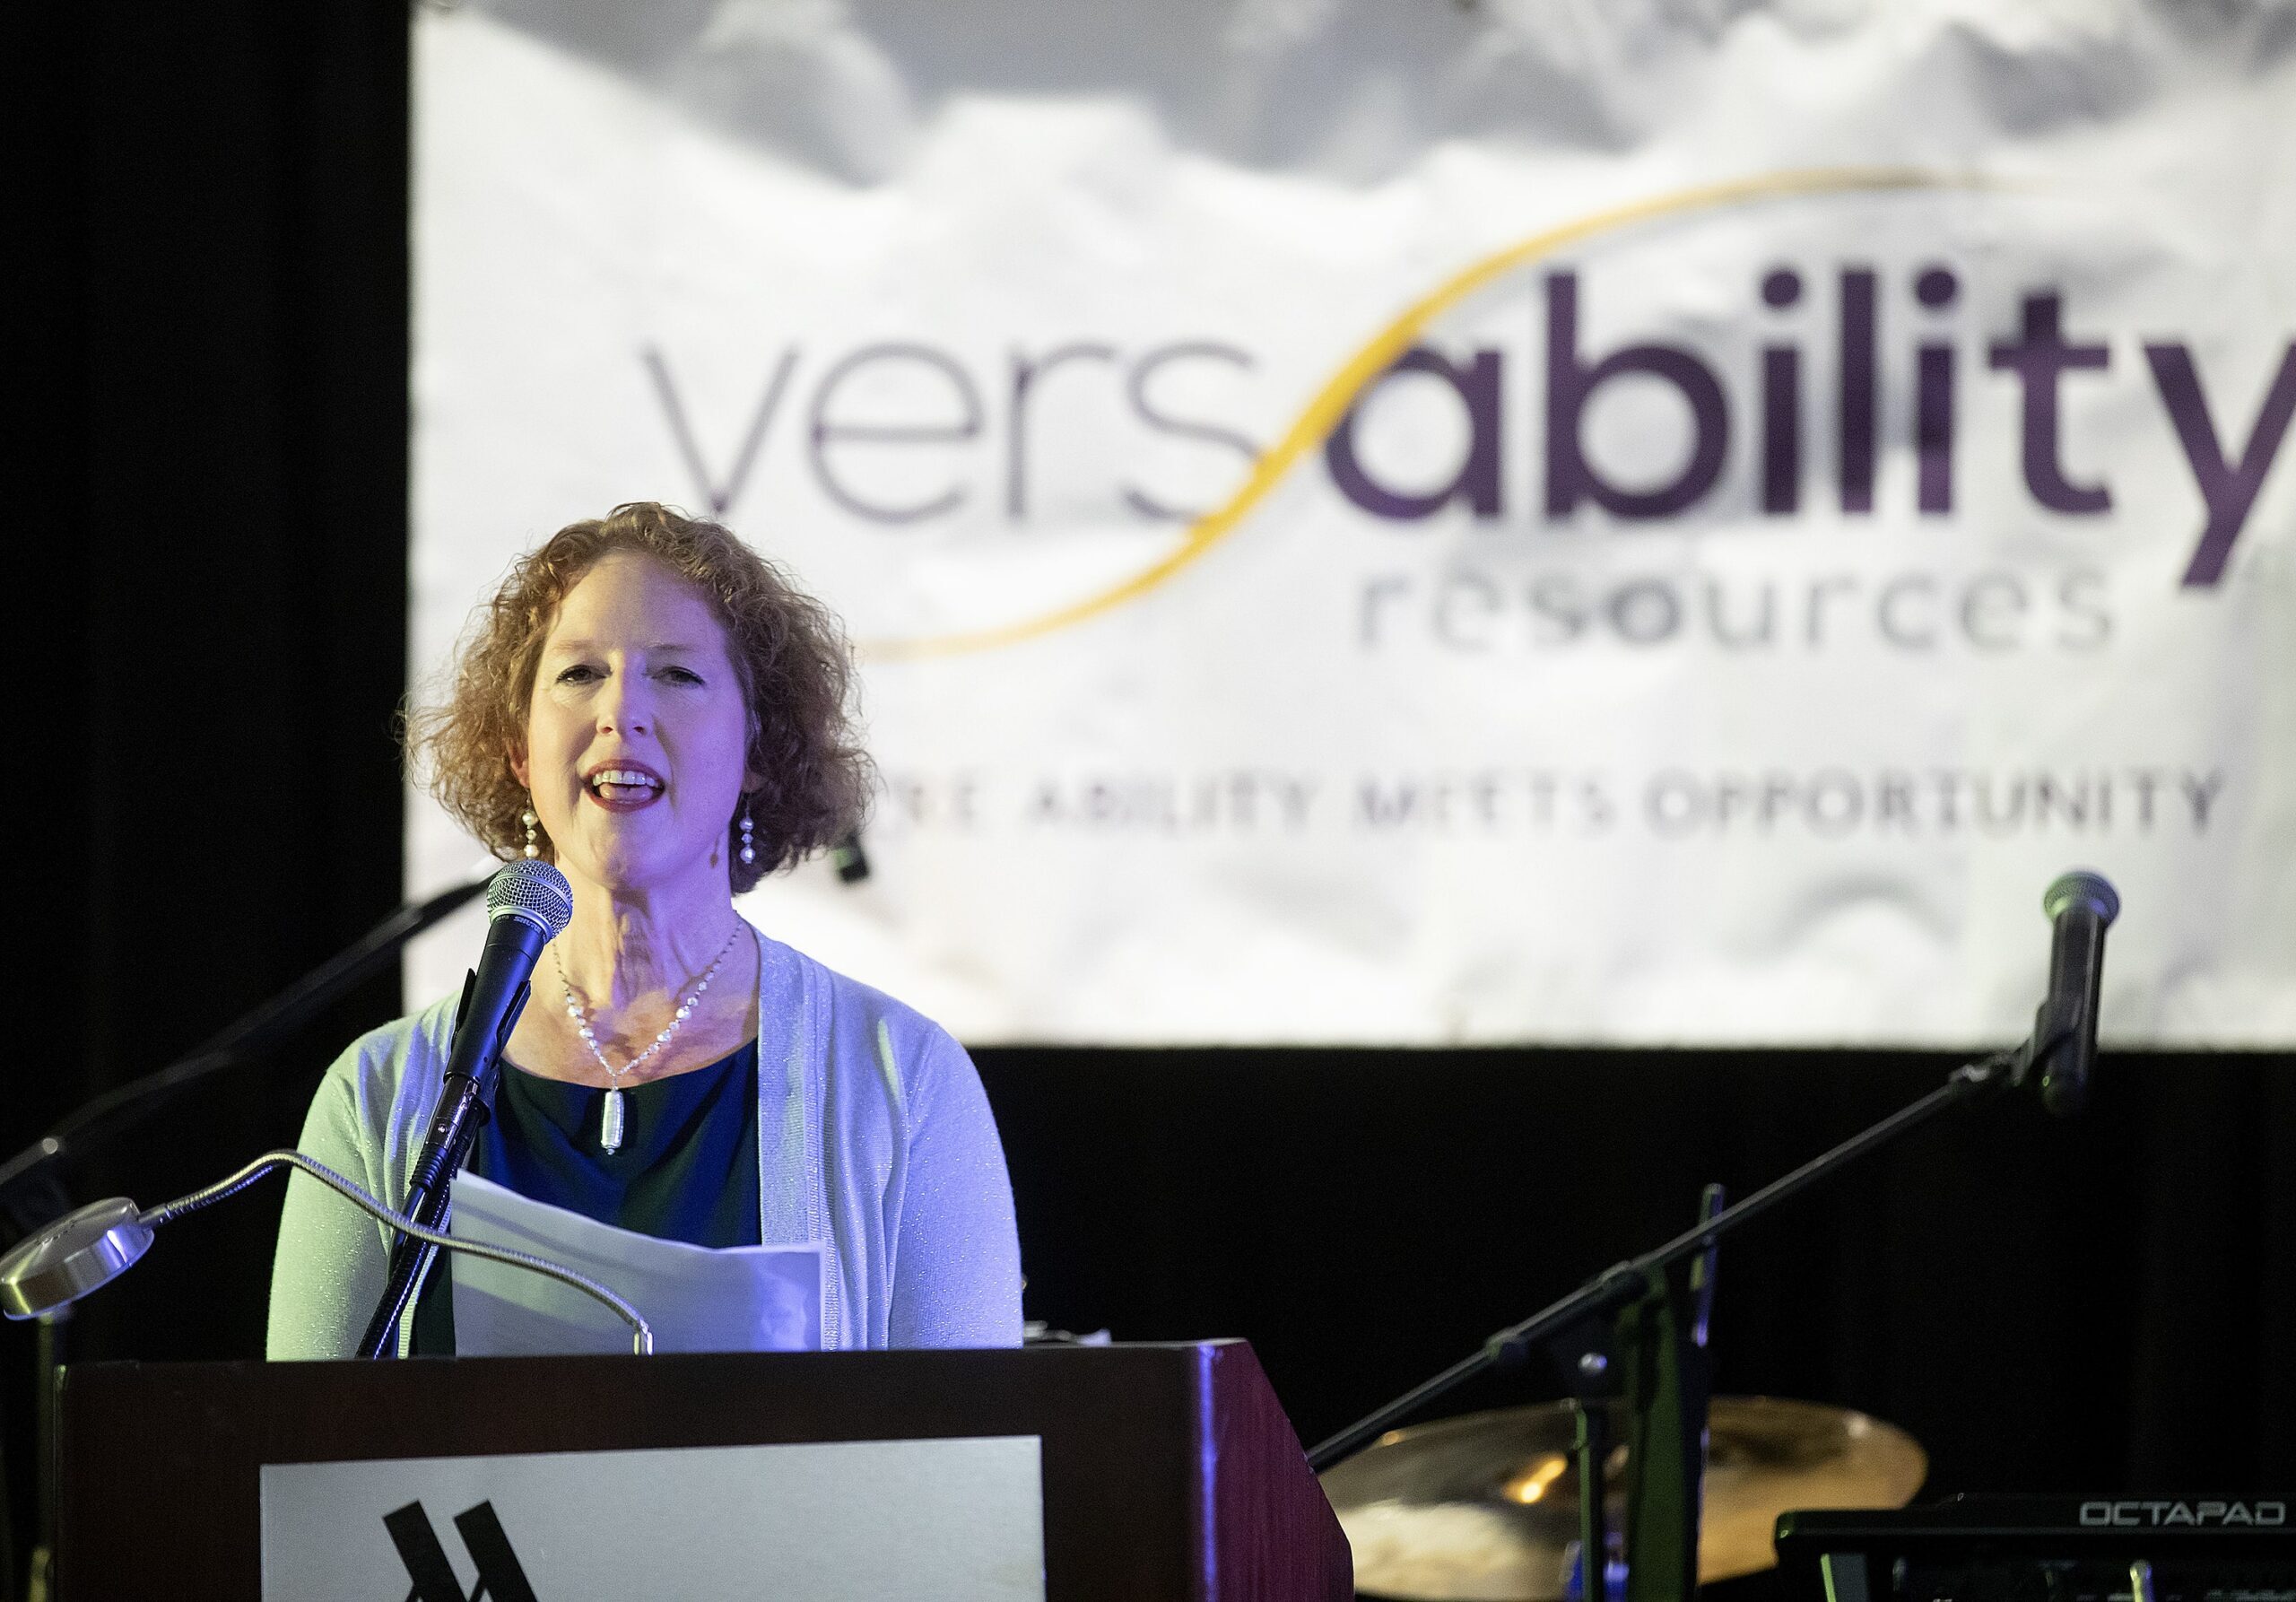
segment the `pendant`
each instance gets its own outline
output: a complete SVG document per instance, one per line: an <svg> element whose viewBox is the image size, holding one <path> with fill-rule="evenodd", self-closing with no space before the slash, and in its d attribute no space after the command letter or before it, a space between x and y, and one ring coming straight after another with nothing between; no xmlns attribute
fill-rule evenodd
<svg viewBox="0 0 2296 1602"><path fill-rule="evenodd" d="M601 1133L601 1145L603 1151L609 1154L617 1152L622 1143L624 1131L624 1111L622 1093L617 1088L608 1088L604 1100Z"/></svg>

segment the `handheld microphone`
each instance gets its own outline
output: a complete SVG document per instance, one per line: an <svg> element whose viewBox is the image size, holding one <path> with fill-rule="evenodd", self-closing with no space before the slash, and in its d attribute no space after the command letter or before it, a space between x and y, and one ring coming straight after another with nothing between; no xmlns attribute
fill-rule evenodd
<svg viewBox="0 0 2296 1602"><path fill-rule="evenodd" d="M2039 1067L2042 1104L2055 1116L2068 1117L2083 1110L2097 1048L2098 1010L2106 930L2118 914L2120 901L2111 884L2096 874L2075 870L2060 876L2044 892L2043 909L2054 924L2048 988L2036 1016L2028 1068Z"/></svg>
<svg viewBox="0 0 2296 1602"><path fill-rule="evenodd" d="M404 1213L420 1225L435 1229L443 1215L451 1178L487 1114L502 1048L529 997L531 975L544 946L569 925L572 909L570 887L557 868L536 858L520 858L495 874L485 892L490 927L478 965L466 978L439 1101L409 1181ZM390 1280L358 1349L362 1358L378 1356L390 1341L404 1308L435 1256L437 1248L404 1236L393 1252Z"/></svg>
<svg viewBox="0 0 2296 1602"><path fill-rule="evenodd" d="M570 886L555 866L535 858L520 858L495 874L485 894L490 926L478 966L469 974L457 1014L440 1100L410 1183L407 1212L420 1220L419 1206L424 1194L439 1183L454 1136L474 1100L491 1093L502 1044L515 1025L529 994L531 975L544 945L566 927L571 914Z"/></svg>

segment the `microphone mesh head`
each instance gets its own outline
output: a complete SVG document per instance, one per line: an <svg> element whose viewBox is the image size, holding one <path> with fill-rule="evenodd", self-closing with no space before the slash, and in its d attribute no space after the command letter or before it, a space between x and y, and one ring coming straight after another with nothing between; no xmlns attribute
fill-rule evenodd
<svg viewBox="0 0 2296 1602"><path fill-rule="evenodd" d="M570 887L562 874L552 865L536 858L520 858L506 866L491 879L485 896L489 922L509 915L520 918L544 931L545 937L554 939L570 923L572 908Z"/></svg>
<svg viewBox="0 0 2296 1602"><path fill-rule="evenodd" d="M2100 875L2085 870L2073 870L2058 877L2045 890L2043 904L2045 915L2054 921L2067 906L2085 903L2098 914L2101 923L2109 927L2120 910L2119 898L2111 884Z"/></svg>

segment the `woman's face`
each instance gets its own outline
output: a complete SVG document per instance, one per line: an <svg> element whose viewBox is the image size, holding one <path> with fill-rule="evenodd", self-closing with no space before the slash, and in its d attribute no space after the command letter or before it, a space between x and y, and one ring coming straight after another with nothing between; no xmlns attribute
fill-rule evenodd
<svg viewBox="0 0 2296 1602"><path fill-rule="evenodd" d="M691 875L726 880L726 833L743 792L759 782L744 769L750 720L723 629L701 592L648 556L618 551L603 557L567 595L542 649L528 709L526 748L512 762L565 871L612 891L665 889Z"/></svg>

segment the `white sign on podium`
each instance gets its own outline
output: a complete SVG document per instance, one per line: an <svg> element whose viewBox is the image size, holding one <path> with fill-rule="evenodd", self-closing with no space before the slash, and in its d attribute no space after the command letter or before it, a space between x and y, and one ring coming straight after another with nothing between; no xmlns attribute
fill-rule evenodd
<svg viewBox="0 0 2296 1602"><path fill-rule="evenodd" d="M938 1602L1042 1602L1044 1589L1040 1440L1032 1436L818 1443L267 1465L261 1469L263 1597L311 1602L407 1597L417 1602L587 1602L652 1596L807 1598L807 1602L874 1602L888 1597L932 1597Z"/></svg>

